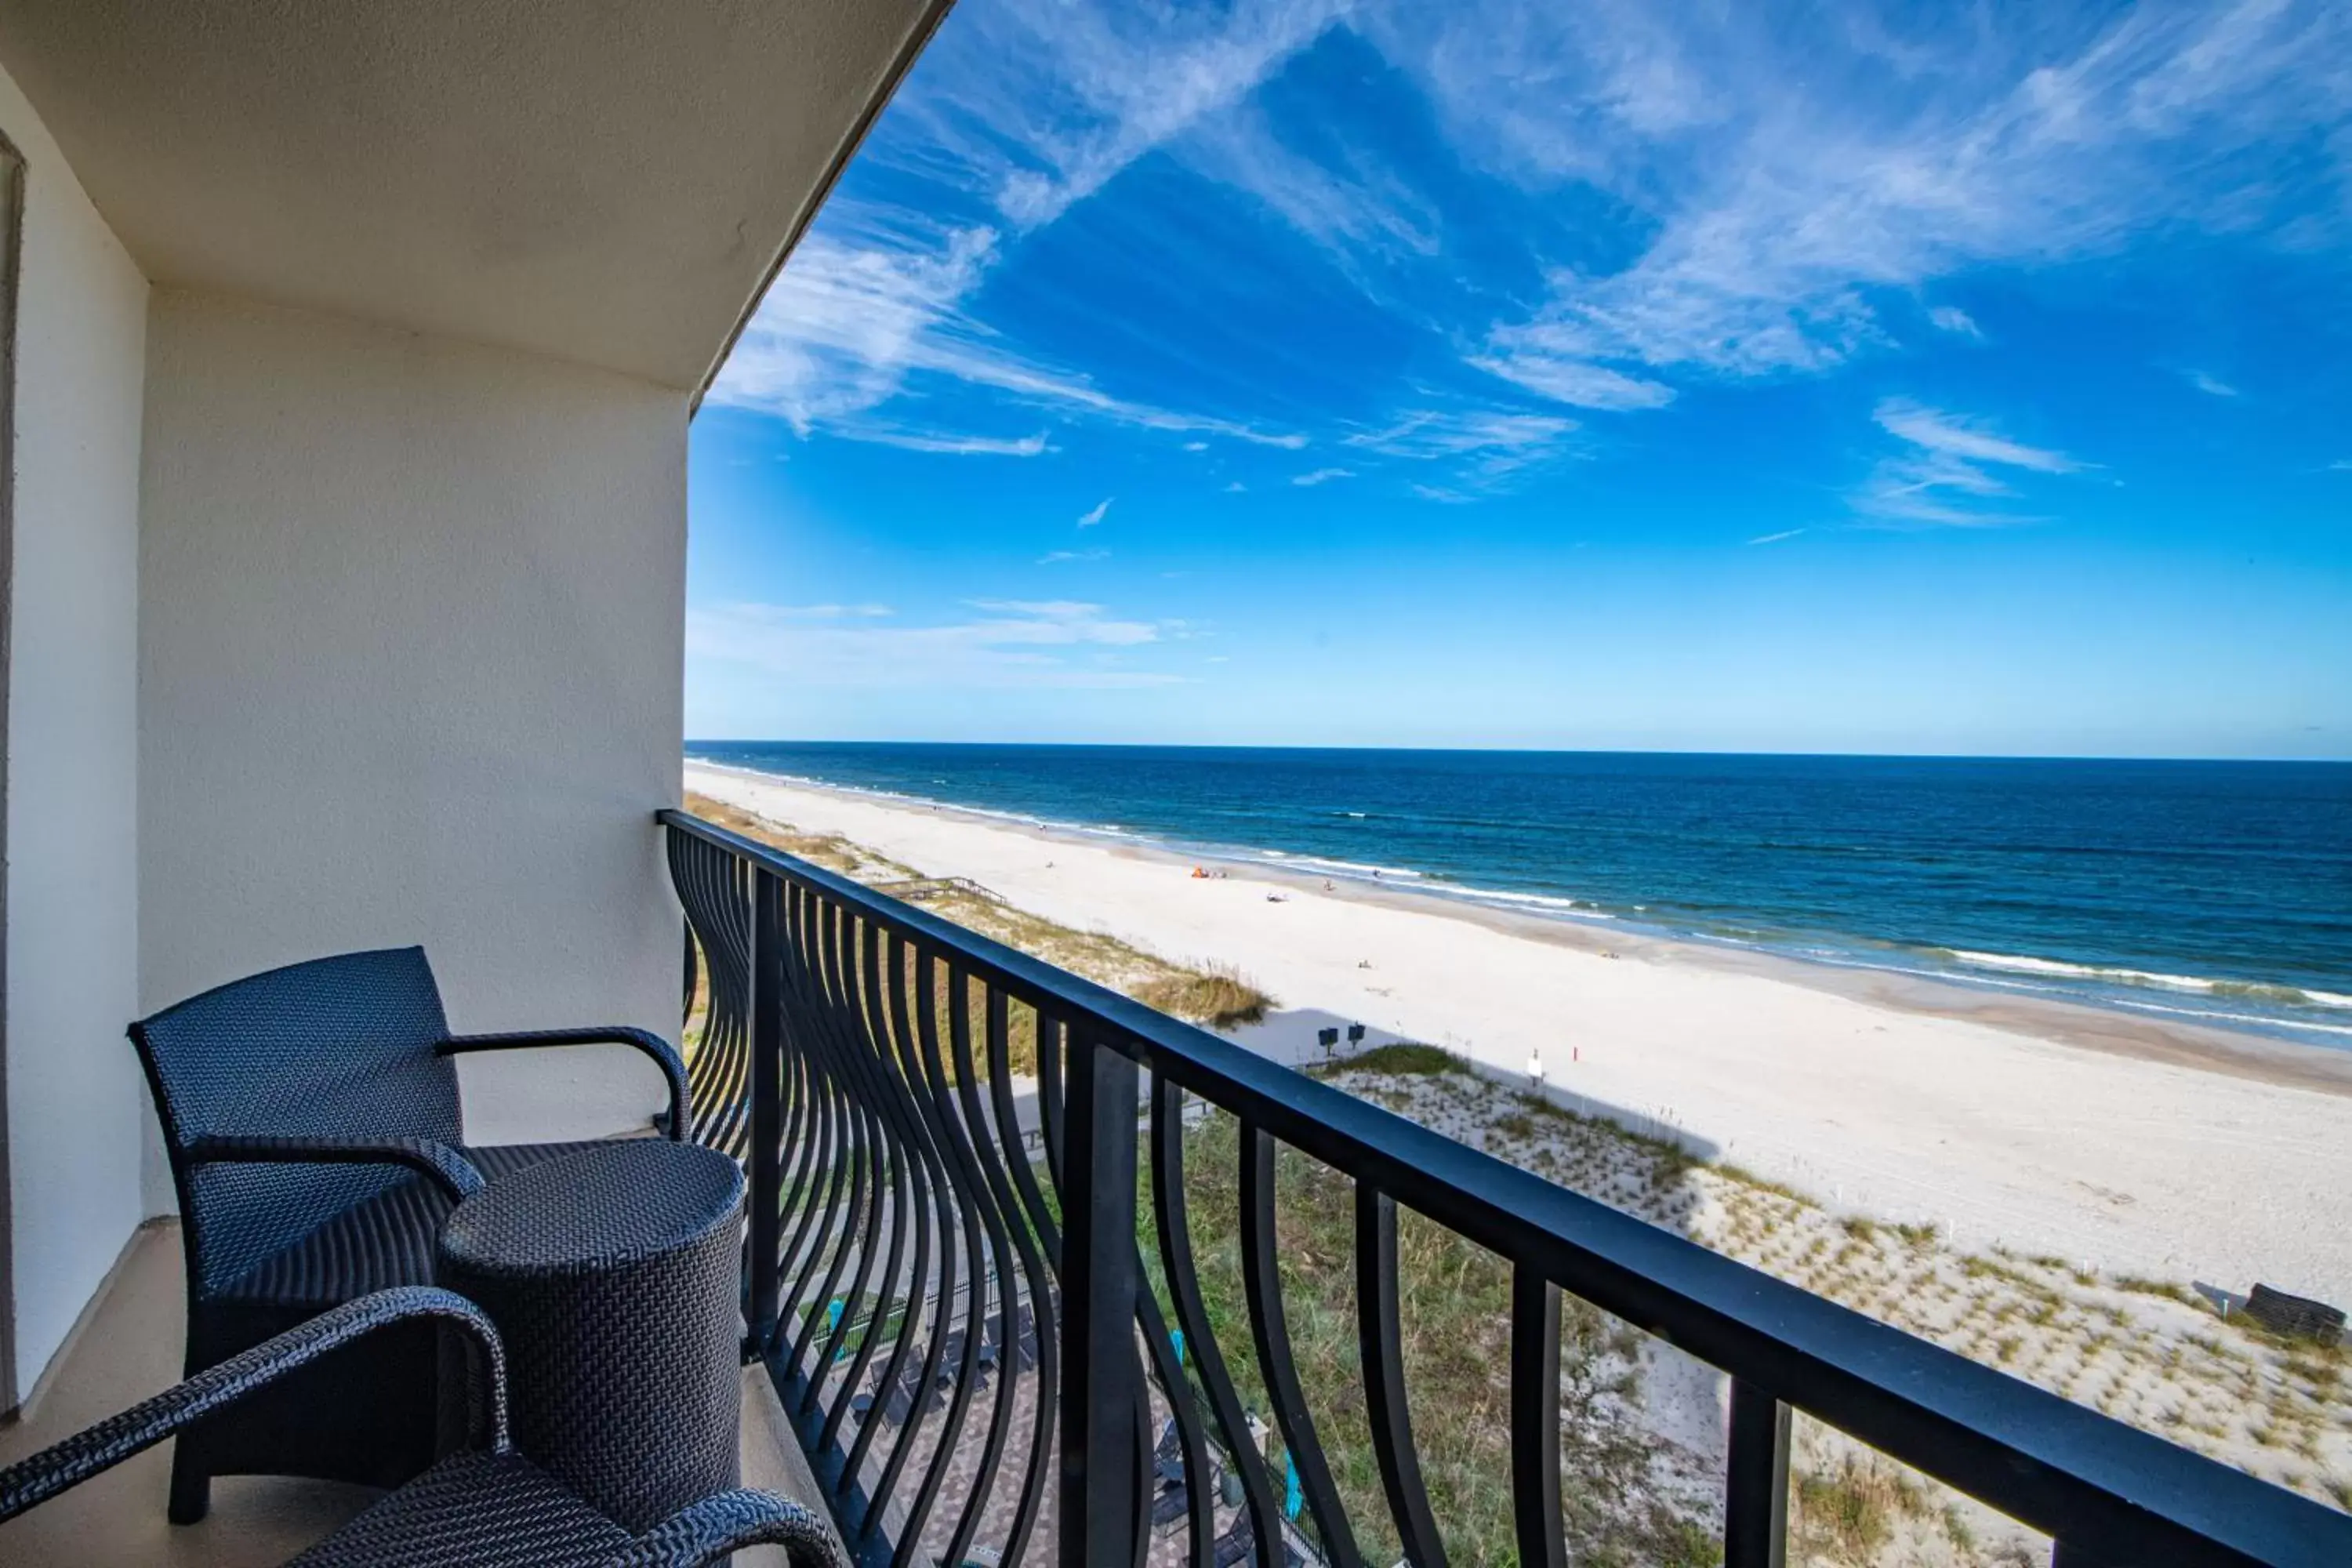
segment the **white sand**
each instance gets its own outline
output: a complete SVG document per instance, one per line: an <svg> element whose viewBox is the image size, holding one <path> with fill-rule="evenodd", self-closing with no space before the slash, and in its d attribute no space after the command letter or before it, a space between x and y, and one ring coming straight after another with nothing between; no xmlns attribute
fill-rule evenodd
<svg viewBox="0 0 2352 1568"><path fill-rule="evenodd" d="M1020 907L1076 928L1103 931L1180 962L1231 963L1292 1009L1317 1009L1517 1071L1539 1050L1550 1083L1580 1108L1678 1129L1695 1149L1882 1220L1937 1222L1958 1243L2056 1254L2102 1268L2247 1289L2254 1281L2352 1302L2352 1057L2190 1029L2167 1031L2074 1007L1995 1004L1957 988L1894 984L1791 961L1736 959L1692 945L1503 919L1446 903L1246 872L1199 880L1171 857L982 818L688 763L687 787L784 824L842 835L929 876L967 876ZM1296 1043L1252 1041L1287 1057Z"/></svg>

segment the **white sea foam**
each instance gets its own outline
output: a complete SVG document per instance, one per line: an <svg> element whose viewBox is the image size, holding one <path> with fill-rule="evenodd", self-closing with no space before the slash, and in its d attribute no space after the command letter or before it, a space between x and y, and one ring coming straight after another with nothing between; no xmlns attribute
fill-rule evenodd
<svg viewBox="0 0 2352 1568"><path fill-rule="evenodd" d="M1258 858L1278 862L1286 867L1310 868L1354 876L1372 876L1383 879L1424 879L1425 873L1409 868L1362 863L1303 854L1294 854L1268 849L1255 851Z"/></svg>
<svg viewBox="0 0 2352 1568"><path fill-rule="evenodd" d="M1572 912L1581 919L1610 919L1614 918L1588 902L1566 897L1473 888L1459 889L1459 896L1471 900Z"/></svg>
<svg viewBox="0 0 2352 1568"><path fill-rule="evenodd" d="M1950 957L1963 965L1997 972L2094 983L2123 987L2163 990L2224 999L2352 1010L2352 996L2289 984L2255 983L2141 971L2126 967L2095 965L2022 956L1950 949Z"/></svg>

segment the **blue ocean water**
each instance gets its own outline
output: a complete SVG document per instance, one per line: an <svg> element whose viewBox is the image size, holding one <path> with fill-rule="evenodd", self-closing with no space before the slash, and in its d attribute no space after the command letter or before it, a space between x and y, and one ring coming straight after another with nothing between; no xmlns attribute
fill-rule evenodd
<svg viewBox="0 0 2352 1568"><path fill-rule="evenodd" d="M1612 753L715 742L688 743L688 756L773 774L919 798L1093 832L1146 837L1195 856L1281 863L1316 875L1368 879L1566 919L1611 921L1845 963L1926 973L2003 989L2059 994L2144 1012L2224 1023L2352 1049L2352 764Z"/></svg>

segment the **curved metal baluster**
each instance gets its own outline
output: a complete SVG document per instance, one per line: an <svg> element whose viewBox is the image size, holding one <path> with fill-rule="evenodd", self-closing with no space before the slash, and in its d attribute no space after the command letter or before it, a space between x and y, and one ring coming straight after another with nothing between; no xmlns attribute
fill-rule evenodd
<svg viewBox="0 0 2352 1568"><path fill-rule="evenodd" d="M803 1415L816 1410L829 1370L837 1365L861 1302L866 1299L883 1220L885 1187L898 1197L888 1149L857 1083L856 1045L848 1037L835 968L842 936L838 928L850 921L847 910L821 899L814 929L815 970L824 989L816 1014L818 1033L828 1041L846 1115L851 1160L853 1205L835 1242L831 1262L814 1300L843 1300L844 1310L826 1336L803 1401ZM873 1349L875 1334L885 1315L878 1310L872 1316L823 1424L815 1448L822 1454L831 1449ZM839 1296L841 1277L854 1251L857 1260L847 1297ZM845 1468L843 1487L854 1486L857 1468L854 1462ZM897 1240L904 1226L894 1226L890 1269L897 1267ZM864 1226L862 1242L857 1234L861 1215ZM815 1323L814 1313L803 1331Z"/></svg>
<svg viewBox="0 0 2352 1568"><path fill-rule="evenodd" d="M779 1225L779 1250L775 1263L782 1292L817 1216L818 1174L825 1170L824 1150L829 1146L830 1097L814 1055L807 1005L808 991L797 945L803 901L799 886L788 880L782 885L778 982L781 987L783 1058L780 1083L788 1101L783 1133L785 1148L791 1152L791 1168L782 1180L783 1207Z"/></svg>
<svg viewBox="0 0 2352 1568"><path fill-rule="evenodd" d="M714 1079L719 1093L710 1116L706 1119L703 1134L710 1145L741 1156L746 1148L751 1110L751 1021L754 955L752 897L758 878L751 867L730 867L724 911L730 953L739 957L743 981L737 988L740 1005L730 1020L722 1052L714 1061Z"/></svg>
<svg viewBox="0 0 2352 1568"><path fill-rule="evenodd" d="M1163 1268L1179 1319L1227 1453L1242 1479L1260 1568L1283 1568L1281 1523L1265 1458L1249 1435L1248 1424L1206 1314L1192 1249L1183 1183L1182 1121L1183 1089L1162 1075L1153 1075L1150 1151L1154 1216Z"/></svg>
<svg viewBox="0 0 2352 1568"><path fill-rule="evenodd" d="M677 830L667 832L665 849L673 888L684 913L687 936L688 974L686 1003L681 1014L680 1052L687 1058L691 1101L698 1112L702 1109L708 1067L704 1058L723 1005L718 992L723 984L723 972L717 959L709 959L713 993L699 1035L690 1043L685 1036L685 1020L691 1012L695 987L692 974L711 939L703 930L709 919L702 911L708 901L707 868L712 857L712 847ZM688 1131L697 1133L701 1117L698 1115Z"/></svg>
<svg viewBox="0 0 2352 1568"><path fill-rule="evenodd" d="M877 1385L876 1410L899 1384L916 1340L921 1334L930 1264L931 1207L929 1186L904 1121L903 1088L888 1082L886 1008L879 972L879 930L870 921L857 921L855 970L846 972L856 984L856 1004L863 1032L858 1063L869 1095L894 1139L894 1227L891 1239L891 1268L885 1276L892 1300L898 1298L897 1264L910 1219L913 1228L912 1268L900 1312L900 1328ZM858 1531L863 1538L877 1534L891 1489L888 1484L877 1484ZM892 1460L903 1454L919 1423L928 1387L914 1389L908 1417L891 1451ZM854 1474L865 1461L884 1423L877 1419L863 1423L851 1450L849 1468ZM896 1466L886 1466L886 1472L895 1480Z"/></svg>
<svg viewBox="0 0 2352 1568"><path fill-rule="evenodd" d="M950 1563L963 1562L992 1490L1015 1412L1014 1390L1019 1372L1019 1286L1008 1264L1016 1256L1032 1300L1042 1301L1051 1287L1044 1261L1016 1209L1019 1202L988 1133L988 1121L980 1095L971 1035L971 998L966 974L950 965L949 984L950 1039L957 1092L976 1163L991 1201L985 1210L996 1261L999 1368L997 1394L983 1449L957 1530L940 1559ZM1033 1448L1020 1510L1000 1552L1000 1561L1018 1562L1025 1545L1035 1500L1043 1493L1044 1433ZM983 1027L992 1064L1005 1055L1009 1019L1003 992L987 988ZM1038 1414L1050 1419L1051 1397L1039 1403Z"/></svg>
<svg viewBox="0 0 2352 1568"><path fill-rule="evenodd" d="M885 944L877 935L866 948L866 973L879 1013L878 1062L907 1125L908 1142L921 1177L929 1183L929 1204L921 1208L918 1221L927 1230L936 1222L939 1233L938 1284L934 1294L929 1271L919 1265L911 1286L915 1298L929 1302L936 1294L917 1383L918 1395L877 1485L877 1497L892 1496L912 1454L937 1383L958 1286L953 1194L916 1087L922 1075L912 1060L917 1050L908 1010L908 948L905 938L893 931ZM919 1539L922 1521L910 1511L896 1556L901 1566Z"/></svg>
<svg viewBox="0 0 2352 1568"><path fill-rule="evenodd" d="M813 1187L811 1206L802 1221L806 1237L796 1235L787 1260L798 1259L784 1293L787 1301L810 1303L786 1356L787 1364L802 1370L817 1328L816 1305L832 1298L817 1289L819 1272L864 1211L866 1162L857 1142L856 1110L821 1057L822 1047L810 1040L808 1070L821 1100L815 1131L818 1146ZM820 1381L824 1363L807 1375Z"/></svg>
<svg viewBox="0 0 2352 1568"><path fill-rule="evenodd" d="M714 1060L714 1081L719 1094L703 1125L702 1137L711 1145L743 1158L748 1150L751 1112L751 1013L753 996L755 955L753 896L759 877L749 866L732 867L725 906L730 950L740 953L743 983L738 989L741 1005L730 1019L721 1055Z"/></svg>
<svg viewBox="0 0 2352 1568"><path fill-rule="evenodd" d="M1300 1489L1320 1535L1327 1558L1339 1568L1361 1568L1361 1558L1336 1490L1298 1381L1284 1314L1275 1212L1276 1146L1271 1137L1246 1118L1240 1122L1240 1222L1244 1279L1259 1364Z"/></svg>
<svg viewBox="0 0 2352 1568"><path fill-rule="evenodd" d="M1001 1030L992 1023L989 1043L990 1089L1008 1165L1030 1226L1055 1278L1059 1275L1060 1240L1058 1229L1035 1178L1013 1094L1008 1018ZM1046 1025L1042 1014L1034 1017L1034 1031L1042 1039ZM1041 1135L1043 1112L1042 1047L1038 1073Z"/></svg>
<svg viewBox="0 0 2352 1568"><path fill-rule="evenodd" d="M940 963L929 949L916 950L912 979L917 1031L912 1040L918 1081L927 1092L935 1142L944 1158L944 1175L957 1200L956 1226L964 1240L968 1304L953 1394L930 1459L910 1508L899 1553L902 1559L915 1548L952 1460L978 1383L987 1307L989 1268L983 1240L993 1243L1000 1258L1005 1244L971 1149L953 1111L946 1082L946 1057L937 1019L939 980L946 978L952 1016L950 1030L967 1027L969 998L961 971ZM977 1517L968 1505L942 1560L959 1564ZM968 1483L974 1496L984 1492L994 1474L992 1461Z"/></svg>
<svg viewBox="0 0 2352 1568"><path fill-rule="evenodd" d="M996 1131L1013 1182L1029 1220L1027 1227L1007 1211L1029 1282L1028 1303L1036 1358L1036 1391L1028 1461L1020 1498L1001 1561L1019 1563L1041 1511L1052 1452L1053 1425L1059 1394L1058 1321L1054 1279L1058 1268L1059 1237L1035 1184L1011 1088L1009 1012L1005 994L991 986L986 1021L986 1051ZM1003 1347L1009 1368L1017 1368L1019 1343L1017 1328Z"/></svg>
<svg viewBox="0 0 2352 1568"><path fill-rule="evenodd" d="M1447 1561L1423 1485L1411 1425L1402 1368L1398 1288L1397 1215L1392 1198L1360 1181L1356 1187L1357 1303L1360 1357L1370 1426L1379 1468L1406 1560L1416 1568L1445 1568Z"/></svg>
<svg viewBox="0 0 2352 1568"><path fill-rule="evenodd" d="M846 1131L841 1125L840 1097L819 1019L821 997L807 958L815 897L796 884L786 884L784 909L784 960L786 966L786 1031L793 1057L801 1066L814 1106L822 1114L812 1121L811 1136L818 1143L811 1176L826 1178L828 1192L837 1182L846 1151ZM804 1237L797 1236L784 1253L788 1258L799 1257ZM803 1223L830 1211L830 1197L822 1210L812 1210ZM821 1248L824 1233L818 1232L815 1244Z"/></svg>
<svg viewBox="0 0 2352 1568"><path fill-rule="evenodd" d="M819 1448L830 1447L846 1419L882 1344L879 1337L896 1307L907 1236L907 1174L895 1125L885 1110L887 1100L877 1093L854 956L861 923L854 911L825 896L817 930L816 959L824 1026L832 1042L841 1096L852 1113L870 1164L875 1204L856 1247L858 1263L848 1300L852 1308L870 1295L873 1302L866 1329L853 1351L821 1430ZM881 1408L871 1405L861 1420L845 1470L845 1487L854 1481L884 1414ZM845 1347L848 1312L835 1344ZM887 1226L881 1204L886 1190L890 1199Z"/></svg>
<svg viewBox="0 0 2352 1568"><path fill-rule="evenodd" d="M710 1104L699 1121L698 1141L740 1156L750 1110L750 1020L752 978L752 886L756 875L747 867L723 858L715 868L719 888L718 917L728 963L733 972L732 1002L709 1064Z"/></svg>
<svg viewBox="0 0 2352 1568"><path fill-rule="evenodd" d="M1040 1008L1036 1010L1036 1072L1038 1086L1041 1130L1049 1175L1058 1195L1064 1188L1064 1130L1066 1120L1063 1095L1064 1025Z"/></svg>
<svg viewBox="0 0 2352 1568"><path fill-rule="evenodd" d="M786 1322L793 1300L786 1292L793 1268L814 1219L818 1191L819 1120L825 1110L787 1004L784 1054L779 1085L785 1100L782 1137L786 1168L781 1172L777 1255L768 1262L778 1280L780 1323Z"/></svg>
<svg viewBox="0 0 2352 1568"><path fill-rule="evenodd" d="M746 866L721 849L673 831L667 845L673 884L709 975L711 995L688 1067L689 1096L694 1113L686 1132L698 1142L728 1150L719 1131L728 1110L742 1100L748 1059L741 1055L748 1034L750 994L750 910Z"/></svg>
<svg viewBox="0 0 2352 1568"><path fill-rule="evenodd" d="M1209 1568L1213 1557L1214 1537L1206 1441L1190 1382L1177 1360L1167 1323L1155 1297L1146 1289L1139 1292L1138 1311L1152 1367L1176 1423L1184 1469L1189 1537L1187 1560L1197 1568ZM1155 1489L1149 1482L1155 1477L1156 1434L1150 1431L1147 1403L1143 1450L1147 1482L1137 1494L1148 1504Z"/></svg>
<svg viewBox="0 0 2352 1568"><path fill-rule="evenodd" d="M814 1330L814 1303L806 1294L837 1215L844 1171L854 1167L846 1108L828 1067L826 1046L816 1016L817 993L806 959L814 897L798 884L786 884L783 952L788 1063L796 1067L811 1110L803 1134L805 1161L795 1174L806 1195L798 1223L778 1262L785 1311L803 1301L810 1307L785 1362L797 1372Z"/></svg>
<svg viewBox="0 0 2352 1568"><path fill-rule="evenodd" d="M1512 1491L1519 1560L1524 1568L1567 1568L1560 1497L1559 1430L1560 1305L1559 1292L1550 1281L1521 1264L1513 1269L1510 1356L1510 1412Z"/></svg>

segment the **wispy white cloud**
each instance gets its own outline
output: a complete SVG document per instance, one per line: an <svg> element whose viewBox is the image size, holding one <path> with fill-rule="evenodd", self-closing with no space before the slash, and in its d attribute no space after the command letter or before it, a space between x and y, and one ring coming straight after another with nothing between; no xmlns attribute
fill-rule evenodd
<svg viewBox="0 0 2352 1568"><path fill-rule="evenodd" d="M877 603L845 604L827 603L803 605L787 605L769 606L769 612L777 618L788 620L823 620L886 618L894 613L890 606Z"/></svg>
<svg viewBox="0 0 2352 1568"><path fill-rule="evenodd" d="M1460 150L1530 190L1588 184L1648 217L1651 237L1627 265L1558 267L1540 309L1497 330L1534 329L1558 341L1545 354L1647 380L1668 374L1742 377L1821 371L1887 342L1872 291L1910 289L1970 265L2095 256L2158 224L2259 234L2309 246L2311 216L2290 207L2269 150L2346 118L2341 68L2352 20L2342 6L2287 0L2132 6L2086 30L2069 19L2033 28L1929 16L1897 23L1849 13L1843 31L1801 27L1780 8L1751 6L1690 27L1676 9L1624 0L1561 6L1475 0L1456 6L1382 8L1370 25L1392 63L1421 79Z"/></svg>
<svg viewBox="0 0 2352 1568"><path fill-rule="evenodd" d="M1290 482L1295 486L1303 487L1317 487L1333 480L1354 477L1352 470L1335 467L1325 467L1294 476Z"/></svg>
<svg viewBox="0 0 2352 1568"><path fill-rule="evenodd" d="M1146 647L1163 639L1163 623L1117 616L1098 604L1066 600L1028 601L969 600L961 618L923 626L815 623L784 606L738 603L689 610L687 631L688 656L749 668L801 681L819 681L840 687L942 687L953 689L1013 687L1120 689L1167 685L1182 679L1168 673L1103 666L1095 656Z"/></svg>
<svg viewBox="0 0 2352 1568"><path fill-rule="evenodd" d="M1874 412L1874 420L1891 434L1929 452L1962 459L2021 468L2042 473L2071 473L2085 466L2057 451L2031 447L2004 437L1980 421L1937 410L1902 398L1884 400Z"/></svg>
<svg viewBox="0 0 2352 1568"><path fill-rule="evenodd" d="M1044 431L1022 437L997 437L976 435L931 434L879 424L862 423L844 427L841 433L854 436L857 439L925 453L968 456L1034 457L1053 450Z"/></svg>
<svg viewBox="0 0 2352 1568"><path fill-rule="evenodd" d="M1349 0L1246 0L1217 10L1132 12L1124 6L1012 2L957 20L892 109L893 128L869 153L983 195L993 211L949 224L916 208L832 207L790 258L710 391L714 402L782 415L804 436L818 428L858 439L884 439L856 417L928 380L944 378L1071 416L1160 431L1216 435L1294 450L1307 444L1303 434L1111 395L1085 374L1026 356L971 312L972 297L1021 237L1051 225L1137 160L1236 105L1349 7Z"/></svg>
<svg viewBox="0 0 2352 1568"><path fill-rule="evenodd" d="M1567 417L1467 405L1445 409L1421 408L1402 413L1388 426L1343 437L1346 446L1393 458L1433 464L1446 470L1443 481L1417 481L1412 488L1425 499L1458 501L1508 487L1546 464L1580 451L1574 443L1580 422Z"/></svg>
<svg viewBox="0 0 2352 1568"><path fill-rule="evenodd" d="M2088 466L2057 450L2030 446L2004 437L1987 423L1901 399L1887 399L1874 411L1874 421L1910 449L1881 462L1850 500L1856 511L1885 522L1904 525L1977 527L2007 525L2031 519L1984 505L2015 495L2011 484L1993 469L2010 469L2042 475L2068 475Z"/></svg>
<svg viewBox="0 0 2352 1568"><path fill-rule="evenodd" d="M1297 449L1307 444L1305 435L1158 406L1107 394L1084 374L1024 357L967 312L965 301L1001 247L998 232L989 227L940 228L892 215L850 216L803 241L750 323L709 396L716 403L779 415L804 436L821 427L832 434L925 450L1033 455L1047 448L1044 434L1014 440L933 429L915 432L868 415L902 394L940 379L993 392L1010 403L1059 416L1173 433L1204 432L1278 448Z"/></svg>
<svg viewBox="0 0 2352 1568"><path fill-rule="evenodd" d="M1809 531L1803 528L1797 528L1766 534L1749 539L1746 542L1748 546L1760 546L1775 544L1800 536Z"/></svg>
<svg viewBox="0 0 2352 1568"><path fill-rule="evenodd" d="M1084 550L1053 550L1039 557L1038 564L1048 565L1072 562L1086 562L1108 559L1111 552L1107 549Z"/></svg>
<svg viewBox="0 0 2352 1568"><path fill-rule="evenodd" d="M2192 387L2204 394L2221 398L2239 398L2242 395L2240 390L2204 371L2191 369L2182 373Z"/></svg>
<svg viewBox="0 0 2352 1568"><path fill-rule="evenodd" d="M1413 458L1443 458L1502 452L1525 453L1552 447L1580 427L1576 420L1559 416L1474 409L1446 413L1425 409L1408 412L1388 427L1346 437L1346 444L1391 456Z"/></svg>
<svg viewBox="0 0 2352 1568"><path fill-rule="evenodd" d="M1196 440L1183 443L1181 449L1189 453L1198 453L1207 451L1209 443Z"/></svg>
<svg viewBox="0 0 2352 1568"><path fill-rule="evenodd" d="M2352 231L2352 132L2341 64L2352 52L2352 10L2320 0L2158 0L2086 16L1736 7L1704 20L1648 0L1259 1L1138 7L1105 0L999 0L953 18L862 156L892 174L832 203L765 302L711 396L842 436L909 445L908 410L963 406L938 395L973 390L1032 420L1084 422L1293 450L1360 426L1360 419L1277 384L1279 352L1225 404L1199 401L1221 375L1153 384L1129 363L1072 362L1010 335L986 287L1031 238L1122 179L1181 167L1295 233L1397 323L1448 363L1456 395L1517 413L1531 399L1611 415L1667 409L1694 383L1826 372L1867 353L1893 352L1937 283L1967 270L2112 255L2147 233L2200 229L2318 251ZM1295 65L1326 41L1387 60L1350 79L1418 100L1449 154L1540 221L1513 226L1510 287L1469 273L1460 238L1462 192L1388 145L1297 112ZM985 431L919 430L942 451L1028 453L995 419ZM1947 304L1924 311L1937 331L1982 338L1967 311ZM1372 404L1409 405L1408 389L1385 388Z"/></svg>
<svg viewBox="0 0 2352 1568"><path fill-rule="evenodd" d="M1349 7L1349 0L1240 0L1228 6L1191 9L1057 4L1019 5L1004 7L1002 45L1026 50L1032 93L1006 123L1033 123L1043 110L1055 129L1023 148L1023 166L1007 169L995 197L999 208L1023 227L1042 226L1099 189L1138 159L1240 103L1291 55L1312 41ZM957 108L988 113L984 104L970 100Z"/></svg>
<svg viewBox="0 0 2352 1568"><path fill-rule="evenodd" d="M1942 331L1981 341L1985 335L1980 327L1968 312L1958 307L1948 305L1931 308L1927 314L1931 325Z"/></svg>
<svg viewBox="0 0 2352 1568"><path fill-rule="evenodd" d="M1077 518L1076 526L1082 529L1098 525L1104 521L1113 498L1106 498Z"/></svg>
<svg viewBox="0 0 2352 1568"><path fill-rule="evenodd" d="M1488 338L1487 352L1470 358L1469 363L1556 402L1603 412L1660 408L1674 399L1675 390L1663 383L1608 368L1585 356L1604 351L1588 331L1567 323L1553 321L1497 328Z"/></svg>

